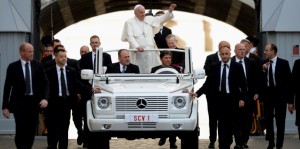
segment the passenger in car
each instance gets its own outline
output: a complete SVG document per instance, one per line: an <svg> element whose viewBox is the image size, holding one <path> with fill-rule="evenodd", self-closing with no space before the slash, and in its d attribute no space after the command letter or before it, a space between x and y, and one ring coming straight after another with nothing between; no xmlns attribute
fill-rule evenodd
<svg viewBox="0 0 300 149"><path fill-rule="evenodd" d="M172 61L171 65L175 67L178 67L180 69L180 73L183 73L184 72L185 64L185 53L181 52L173 51L171 51L172 55ZM175 35L174 34L170 34L166 37L165 41L166 39L167 44L169 49L173 49L182 50L184 51L184 49L180 48L177 47L177 39Z"/></svg>
<svg viewBox="0 0 300 149"><path fill-rule="evenodd" d="M111 64L107 67L107 69L106 73L136 73L136 74L140 73L139 68L138 66L131 63L130 64L130 60L129 51L126 49L120 49L118 52L118 56L119 62L118 62Z"/></svg>
<svg viewBox="0 0 300 149"><path fill-rule="evenodd" d="M157 65L159 66L154 67L151 69L151 73L155 73L158 70L162 68L170 68L175 69L179 74L180 72L180 71L179 67L175 67L171 65L172 61L172 53L169 51L161 51L160 54L160 58L162 65Z"/></svg>

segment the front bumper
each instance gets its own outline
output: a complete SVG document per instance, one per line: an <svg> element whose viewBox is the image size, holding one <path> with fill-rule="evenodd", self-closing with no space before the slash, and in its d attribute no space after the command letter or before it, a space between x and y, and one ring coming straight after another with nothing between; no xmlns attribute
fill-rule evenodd
<svg viewBox="0 0 300 149"><path fill-rule="evenodd" d="M87 103L87 121L89 130L93 132L122 132L131 131L129 132L138 131L150 131L167 132L178 131L182 132L187 131L194 131L196 128L198 124L198 110L197 103L193 104L192 108L192 112L189 118L164 119L159 119L159 121L157 122L125 122L125 119L96 119L93 115L91 103L89 100ZM177 127L174 127L175 124ZM105 127L108 126L109 124L109 127ZM178 127L179 124L180 127Z"/></svg>

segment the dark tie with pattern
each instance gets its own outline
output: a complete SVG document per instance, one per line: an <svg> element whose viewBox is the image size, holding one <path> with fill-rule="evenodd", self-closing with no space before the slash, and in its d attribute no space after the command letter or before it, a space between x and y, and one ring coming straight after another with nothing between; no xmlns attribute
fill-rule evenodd
<svg viewBox="0 0 300 149"><path fill-rule="evenodd" d="M244 62L241 60L238 62L241 64Z"/></svg>
<svg viewBox="0 0 300 149"><path fill-rule="evenodd" d="M67 93L65 80L64 73L64 69L62 68L60 68L61 72L61 86L62 96L65 100L67 97Z"/></svg>
<svg viewBox="0 0 300 149"><path fill-rule="evenodd" d="M270 62L269 67L269 73L268 71L269 79L269 85L270 87L274 87L274 81L273 76L272 65L273 61L272 60L268 61Z"/></svg>
<svg viewBox="0 0 300 149"><path fill-rule="evenodd" d="M224 64L223 70L222 73L221 87L221 92L226 93L226 70L227 64Z"/></svg>
<svg viewBox="0 0 300 149"><path fill-rule="evenodd" d="M122 66L122 73L125 73L126 70L126 66Z"/></svg>
<svg viewBox="0 0 300 149"><path fill-rule="evenodd" d="M31 83L30 78L29 67L29 63L27 62L26 61L25 68L25 76L26 90L26 95L30 95L31 92L30 81Z"/></svg>

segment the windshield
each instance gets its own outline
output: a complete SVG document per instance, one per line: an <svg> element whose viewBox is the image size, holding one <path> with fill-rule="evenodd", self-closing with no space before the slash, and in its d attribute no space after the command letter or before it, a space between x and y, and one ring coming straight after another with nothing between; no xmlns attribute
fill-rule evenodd
<svg viewBox="0 0 300 149"><path fill-rule="evenodd" d="M158 49L146 50L142 52L139 52L135 49L126 49L106 50L106 51L101 48L98 48L96 54L97 52L96 61L96 68L95 70L96 74L156 74L187 74L191 73L191 65L190 58L191 52L190 48L180 49ZM106 59L107 55L111 56L111 60L110 64L107 64ZM101 55L101 57L98 56Z"/></svg>

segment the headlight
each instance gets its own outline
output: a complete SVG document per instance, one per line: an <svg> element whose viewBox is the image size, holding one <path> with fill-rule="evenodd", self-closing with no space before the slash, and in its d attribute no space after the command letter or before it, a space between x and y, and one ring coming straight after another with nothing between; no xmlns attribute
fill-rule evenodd
<svg viewBox="0 0 300 149"><path fill-rule="evenodd" d="M101 109L107 109L109 105L109 99L108 99L105 97L101 97L100 99L99 97L97 104L98 102L98 107Z"/></svg>
<svg viewBox="0 0 300 149"><path fill-rule="evenodd" d="M176 97L174 101L174 104L176 108L181 109L186 105L186 101L184 97Z"/></svg>

